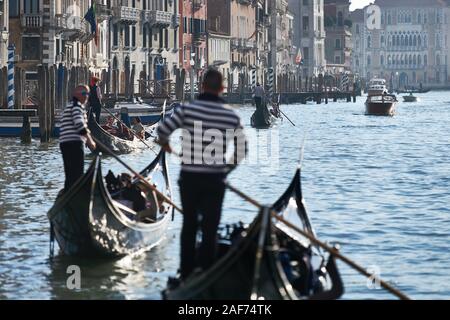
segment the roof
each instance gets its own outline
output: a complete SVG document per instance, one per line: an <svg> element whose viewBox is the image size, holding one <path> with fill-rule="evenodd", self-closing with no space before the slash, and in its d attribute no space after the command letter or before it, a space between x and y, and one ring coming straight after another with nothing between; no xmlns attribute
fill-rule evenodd
<svg viewBox="0 0 450 320"><path fill-rule="evenodd" d="M357 9L351 12L350 13L350 19L354 22L364 22L364 16L365 18L364 9Z"/></svg>

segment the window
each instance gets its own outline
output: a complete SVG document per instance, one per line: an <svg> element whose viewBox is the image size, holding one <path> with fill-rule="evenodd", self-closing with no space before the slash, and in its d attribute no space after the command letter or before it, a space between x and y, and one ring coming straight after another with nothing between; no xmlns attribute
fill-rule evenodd
<svg viewBox="0 0 450 320"><path fill-rule="evenodd" d="M422 16L420 12L418 14L417 20L418 24L422 24Z"/></svg>
<svg viewBox="0 0 450 320"><path fill-rule="evenodd" d="M388 14L388 25L391 25L392 23L392 19L390 14Z"/></svg>
<svg viewBox="0 0 450 320"><path fill-rule="evenodd" d="M303 16L302 22L303 26L303 31L309 31L309 17L307 16Z"/></svg>
<svg viewBox="0 0 450 320"><path fill-rule="evenodd" d="M335 64L341 64L341 57L339 56L335 56Z"/></svg>
<svg viewBox="0 0 450 320"><path fill-rule="evenodd" d="M136 26L132 26L132 41L131 45L132 47L136 47Z"/></svg>
<svg viewBox="0 0 450 320"><path fill-rule="evenodd" d="M117 24L113 24L113 46L118 46L119 44L118 45L119 39L119 35L118 28Z"/></svg>
<svg viewBox="0 0 450 320"><path fill-rule="evenodd" d="M370 66L371 64L371 57L369 56L367 56L367 65Z"/></svg>
<svg viewBox="0 0 450 320"><path fill-rule="evenodd" d="M356 24L356 34L359 34L360 32L359 24Z"/></svg>
<svg viewBox="0 0 450 320"><path fill-rule="evenodd" d="M130 45L130 28L129 26L125 26L124 29L124 45L125 47L129 47Z"/></svg>
<svg viewBox="0 0 450 320"><path fill-rule="evenodd" d="M370 48L371 48L371 36L368 36L367 41L367 47Z"/></svg>
<svg viewBox="0 0 450 320"><path fill-rule="evenodd" d="M439 54L437 55L436 56L436 65L439 66L441 65L441 59Z"/></svg>
<svg viewBox="0 0 450 320"><path fill-rule="evenodd" d="M303 56L304 60L308 61L309 59L309 49L308 47L304 47L303 50Z"/></svg>
<svg viewBox="0 0 450 320"><path fill-rule="evenodd" d="M382 34L381 39L381 45L384 45L385 43L385 38Z"/></svg>
<svg viewBox="0 0 450 320"><path fill-rule="evenodd" d="M40 60L40 37L22 37L22 56L23 60Z"/></svg>
<svg viewBox="0 0 450 320"><path fill-rule="evenodd" d="M424 58L424 62L423 62L426 67L428 64L427 56L425 53Z"/></svg>
<svg viewBox="0 0 450 320"><path fill-rule="evenodd" d="M343 26L343 14L340 10L340 12L338 12L338 26Z"/></svg>
<svg viewBox="0 0 450 320"><path fill-rule="evenodd" d="M380 65L382 65L383 67L384 63L384 57L382 54L380 57Z"/></svg>
<svg viewBox="0 0 450 320"><path fill-rule="evenodd" d="M142 37L143 41L142 47L145 48L147 47L147 29L144 25L143 29L143 33ZM145 4L145 1L144 2Z"/></svg>
<svg viewBox="0 0 450 320"><path fill-rule="evenodd" d="M337 50L341 49L341 41L340 39L336 39L335 42L335 49L339 49Z"/></svg>
<svg viewBox="0 0 450 320"><path fill-rule="evenodd" d="M34 14L39 12L39 0L25 0L23 1L24 9L24 13L27 14Z"/></svg>
<svg viewBox="0 0 450 320"><path fill-rule="evenodd" d="M9 17L18 17L20 13L19 6L19 4L20 0L9 0Z"/></svg>
<svg viewBox="0 0 450 320"><path fill-rule="evenodd" d="M308 6L309 2L309 0L303 0L303 4L304 6Z"/></svg>

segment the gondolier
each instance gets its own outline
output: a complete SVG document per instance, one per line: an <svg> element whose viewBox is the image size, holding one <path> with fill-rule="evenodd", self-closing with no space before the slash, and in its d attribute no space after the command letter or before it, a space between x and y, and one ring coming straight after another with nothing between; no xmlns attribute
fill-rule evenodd
<svg viewBox="0 0 450 320"><path fill-rule="evenodd" d="M84 144L87 143L88 147L92 150L96 149L96 144L91 137L90 132L87 127L87 121L86 112L84 106L89 96L90 91L88 86L77 86L73 93L73 103L64 110L61 123L60 132L60 147L62 154L64 165L65 177L66 177L64 190L68 191L73 184L84 174Z"/></svg>
<svg viewBox="0 0 450 320"><path fill-rule="evenodd" d="M259 109L262 105L263 101L265 97L265 93L264 88L259 84L261 83L257 83L255 89L254 97L256 108Z"/></svg>
<svg viewBox="0 0 450 320"><path fill-rule="evenodd" d="M157 129L159 142L167 152L171 152L169 137L177 128L183 128L182 165L179 183L184 216L181 237L181 251L180 274L182 280L186 279L197 266L206 271L214 262L216 254L216 235L221 216L222 204L225 192L224 178L232 170L246 157L246 140L240 119L236 113L224 105L224 100L219 96L223 91L223 78L221 73L215 70L208 70L204 75L202 87L203 91L198 100L189 105L183 105L176 109L171 117L167 117ZM196 252L196 239L200 214L202 218L201 222L202 240L198 256ZM225 157L228 142L234 141L234 153L232 158L227 161ZM200 261L194 260L197 255Z"/></svg>
<svg viewBox="0 0 450 320"><path fill-rule="evenodd" d="M93 112L95 116L97 123L100 123L101 110L102 106L102 95L100 87L98 85L100 79L96 77L92 77L91 79L90 88L90 95L89 100L90 112Z"/></svg>

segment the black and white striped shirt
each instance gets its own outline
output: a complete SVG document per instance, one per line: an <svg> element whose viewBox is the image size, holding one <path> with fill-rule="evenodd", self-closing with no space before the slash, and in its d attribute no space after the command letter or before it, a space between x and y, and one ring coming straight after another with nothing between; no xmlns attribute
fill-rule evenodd
<svg viewBox="0 0 450 320"><path fill-rule="evenodd" d="M60 125L60 135L59 139L60 143L64 143L68 142L79 141L85 142L85 136L87 132L87 117L86 112L84 107L78 100L74 98L72 106L68 106L64 109Z"/></svg>
<svg viewBox="0 0 450 320"><path fill-rule="evenodd" d="M235 167L245 158L247 151L247 144L239 116L231 109L224 105L224 101L219 97L208 94L202 94L197 101L191 104L182 105L176 109L171 117L167 117L159 126L157 130L159 141L163 144L167 143L171 134L177 129L182 129L182 171L186 172L205 173L211 174L222 173L226 173ZM234 143L234 153L232 157L226 158L227 154L227 147L229 143Z"/></svg>

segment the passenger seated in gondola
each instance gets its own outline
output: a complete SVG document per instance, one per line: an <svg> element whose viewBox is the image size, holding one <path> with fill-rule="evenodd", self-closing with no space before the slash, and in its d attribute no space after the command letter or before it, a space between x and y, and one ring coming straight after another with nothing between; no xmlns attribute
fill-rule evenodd
<svg viewBox="0 0 450 320"><path fill-rule="evenodd" d="M102 126L103 129L108 132L114 135L118 134L117 133L117 127L115 123L115 119L111 116L110 115L107 119L107 122L103 125Z"/></svg>
<svg viewBox="0 0 450 320"><path fill-rule="evenodd" d="M141 139L145 139L145 129L140 118L141 117L134 117L132 121L132 129L137 136Z"/></svg>
<svg viewBox="0 0 450 320"><path fill-rule="evenodd" d="M123 173L120 177L120 179L122 186L119 202L131 208L137 212L144 211L146 208L146 198L143 193L141 189L136 185L132 183L132 178L129 174Z"/></svg>
<svg viewBox="0 0 450 320"><path fill-rule="evenodd" d="M125 140L129 140L131 141L133 140L133 136L129 129L124 125L121 123L119 123L118 126L118 130L116 136L120 138Z"/></svg>

